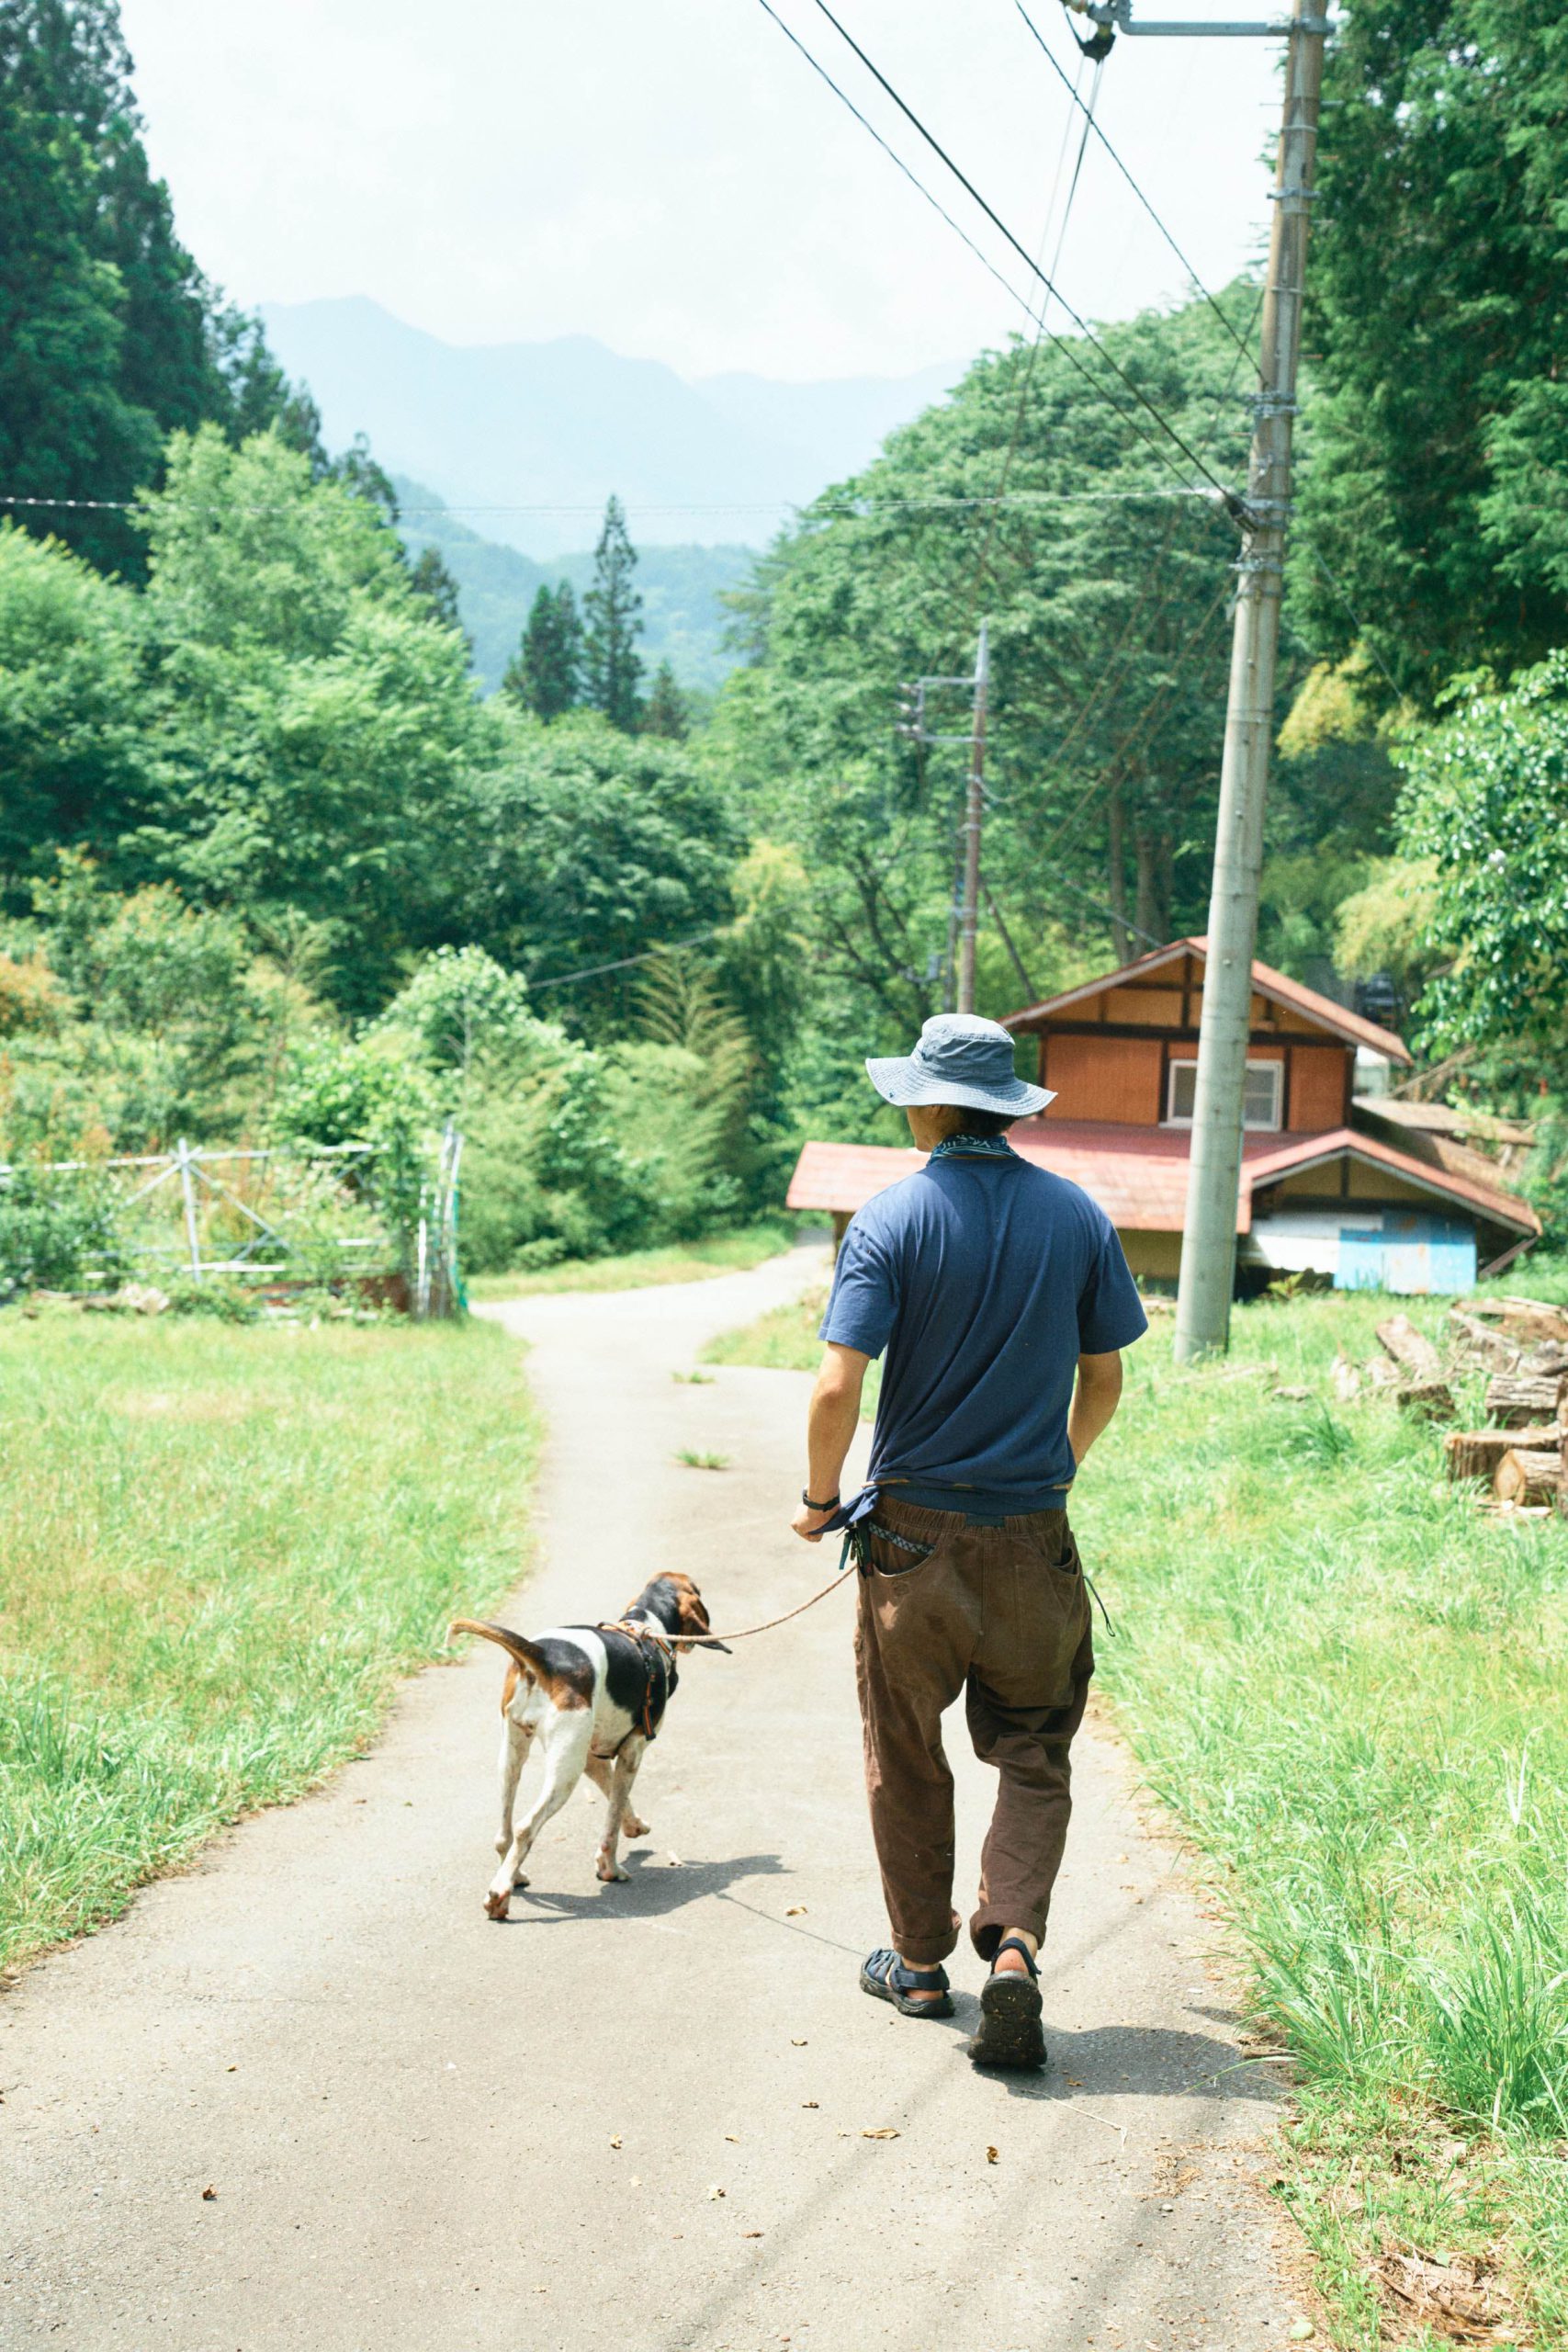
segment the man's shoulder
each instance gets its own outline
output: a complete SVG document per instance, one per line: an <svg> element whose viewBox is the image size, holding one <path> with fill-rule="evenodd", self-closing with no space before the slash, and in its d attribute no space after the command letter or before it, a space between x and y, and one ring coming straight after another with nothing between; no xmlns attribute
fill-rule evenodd
<svg viewBox="0 0 1568 2352"><path fill-rule="evenodd" d="M848 1231L867 1236L874 1236L904 1229L931 1200L931 1188L922 1183L926 1172L923 1168L916 1170L870 1196L854 1213Z"/></svg>
<svg viewBox="0 0 1568 2352"><path fill-rule="evenodd" d="M1042 1212L1063 1221L1071 1221L1097 1234L1110 1227L1111 1221L1105 1210L1082 1186L1035 1160L1019 1155L1022 1171L1020 1181L1028 1198L1038 1204Z"/></svg>

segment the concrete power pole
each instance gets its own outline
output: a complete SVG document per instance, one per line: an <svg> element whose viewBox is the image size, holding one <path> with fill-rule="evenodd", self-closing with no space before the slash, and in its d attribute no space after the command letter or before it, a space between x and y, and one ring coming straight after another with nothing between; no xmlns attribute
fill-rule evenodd
<svg viewBox="0 0 1568 2352"><path fill-rule="evenodd" d="M1225 1347L1235 1272L1236 1208L1241 1161L1243 1105L1273 708L1307 238L1326 26L1320 0L1294 0L1288 36L1283 119L1278 156L1259 368L1229 684L1175 1338L1177 1359L1189 1361Z"/></svg>
<svg viewBox="0 0 1568 2352"><path fill-rule="evenodd" d="M989 670L987 624L981 622L974 686L974 706L970 766L965 804L963 882L958 947L956 1009L963 1013L975 1012L976 950L980 886L980 858L984 802L984 765Z"/></svg>

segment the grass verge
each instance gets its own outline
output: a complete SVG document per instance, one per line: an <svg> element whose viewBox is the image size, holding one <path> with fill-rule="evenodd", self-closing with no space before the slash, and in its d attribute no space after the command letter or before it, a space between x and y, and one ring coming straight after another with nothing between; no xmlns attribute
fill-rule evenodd
<svg viewBox="0 0 1568 2352"><path fill-rule="evenodd" d="M696 1281L750 1269L789 1248L797 1236L794 1225L773 1220L687 1243L596 1259L569 1261L544 1269L479 1275L467 1282L469 1296L481 1302L564 1292L602 1292Z"/></svg>
<svg viewBox="0 0 1568 2352"><path fill-rule="evenodd" d="M489 1606L519 1577L536 1434L518 1350L490 1327L240 1328L163 1318L154 1323L0 1316L0 1966L113 1917L139 1883L185 1858L212 1830L258 1804L296 1796L370 1739L400 1675L439 1652L450 1613Z"/></svg>
<svg viewBox="0 0 1568 2352"><path fill-rule="evenodd" d="M1369 1391L1341 1402L1332 1378L1336 1354L1364 1360L1388 1302L1334 1295L1239 1309L1228 1361L1182 1372L1171 1364L1168 1317L1130 1353L1123 1414L1084 1473L1076 1520L1118 1628L1101 1645L1101 1677L1153 1787L1206 1856L1249 1953L1254 2007L1295 2060L1296 2115L1286 2132L1281 2192L1314 2251L1335 2343L1362 2352L1385 2343L1568 2344L1568 1525L1482 1519L1470 1492L1441 1483L1438 1435ZM810 1368L818 1359L810 1315L795 1308L719 1342L716 1360ZM1403 1301L1414 1322L1440 1336L1440 1303Z"/></svg>

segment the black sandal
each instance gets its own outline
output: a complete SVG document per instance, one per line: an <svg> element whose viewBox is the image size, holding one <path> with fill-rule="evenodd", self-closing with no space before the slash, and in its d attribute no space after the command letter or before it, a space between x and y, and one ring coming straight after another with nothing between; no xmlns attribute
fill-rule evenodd
<svg viewBox="0 0 1568 2352"><path fill-rule="evenodd" d="M980 1993L981 2026L969 2045L970 2059L976 2065L1020 2068L1041 2068L1047 2061L1042 2024L1043 2001L1038 1985L1038 1969L1027 1945L1018 1937L1007 1937L998 1944L996 1958L1009 1949L1021 1954L1028 1973L992 1971Z"/></svg>
<svg viewBox="0 0 1568 2352"><path fill-rule="evenodd" d="M928 1969L907 1969L893 1950L880 1947L868 1957L860 1973L861 1988L873 1996L892 2003L904 2016L946 2018L953 2014L947 1974L940 1965ZM936 1992L940 1998L917 2000L908 1996L911 1991Z"/></svg>

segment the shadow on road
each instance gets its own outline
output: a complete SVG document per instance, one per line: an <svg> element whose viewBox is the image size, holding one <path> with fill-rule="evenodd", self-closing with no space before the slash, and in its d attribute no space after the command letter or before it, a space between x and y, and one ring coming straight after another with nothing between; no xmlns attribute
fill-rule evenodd
<svg viewBox="0 0 1568 2352"><path fill-rule="evenodd" d="M539 1925L593 1917L607 1907L646 1917L659 1917L706 1898L722 1895L737 1881L789 1874L778 1854L739 1856L715 1862L685 1862L672 1866L652 1855L631 1850L623 1857L631 1877L627 1883L599 1884L592 1894L573 1894L533 1886L514 1892L509 1926Z"/></svg>
<svg viewBox="0 0 1568 2352"><path fill-rule="evenodd" d="M1235 2101L1269 2100L1279 2096L1278 2070L1240 2055L1234 2041L1196 2032L1140 2026L1109 2026L1080 2032L1053 2031L1047 2019L1046 2037L1050 2064L1043 2073L995 2074L1012 2096L1038 2101L1065 2101L1110 2096L1193 2096ZM969 2032L978 2024L978 2002L962 2000L959 2013L970 2012Z"/></svg>

